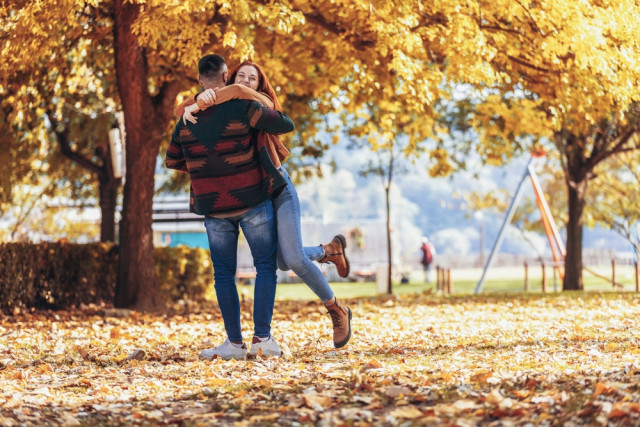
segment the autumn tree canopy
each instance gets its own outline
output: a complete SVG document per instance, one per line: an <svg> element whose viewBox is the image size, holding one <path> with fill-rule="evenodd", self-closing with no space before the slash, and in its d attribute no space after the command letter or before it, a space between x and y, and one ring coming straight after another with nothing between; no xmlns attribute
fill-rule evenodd
<svg viewBox="0 0 640 427"><path fill-rule="evenodd" d="M357 136L376 135L369 141L373 150L402 134L408 141L406 154L430 152L434 175L450 173L449 158L458 148L447 144L447 128L438 125L438 103L464 92L463 98L475 100L467 120L478 131L478 150L496 162L543 140L552 141L563 154L568 189L581 187L588 179L588 169L600 159L628 147L636 125L628 120L627 110L638 97L638 31L640 6L630 0L618 2L561 0L552 2L474 1L339 1L189 0L170 2L155 0L59 0L54 8L41 2L14 2L0 6L2 23L0 77L4 97L27 87L37 91L36 82L45 78L40 64L50 64L50 71L58 70L60 58L72 53L84 58L95 75L117 77L117 93L111 96L124 113L127 136L127 174L124 195L118 305L145 308L158 306L152 269L151 212L155 159L164 136L173 124L172 110L180 91L195 91L196 61L204 53L219 52L232 64L249 57L263 66L276 86L285 109L299 127L289 143L302 154L317 154L328 147L315 136L327 113L341 113L346 126ZM47 109L47 100L42 95L25 104L10 103L6 114L12 122L19 122L24 110ZM568 240L577 240L581 211L570 213ZM89 53L107 40L113 40L101 61ZM578 254L582 247L568 244L568 250ZM12 141L13 152L20 152L20 141ZM611 133L605 123L614 123L616 131ZM579 286L580 278L569 276ZM580 207L579 196L573 205Z"/></svg>

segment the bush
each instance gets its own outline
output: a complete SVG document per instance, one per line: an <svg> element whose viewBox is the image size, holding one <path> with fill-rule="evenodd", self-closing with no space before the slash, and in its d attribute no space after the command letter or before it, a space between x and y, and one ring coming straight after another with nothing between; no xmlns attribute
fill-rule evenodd
<svg viewBox="0 0 640 427"><path fill-rule="evenodd" d="M196 301L203 299L208 290L213 284L213 267L208 250L183 246L173 248L165 247L155 249L156 274L158 278L160 290L167 301L189 300Z"/></svg>
<svg viewBox="0 0 640 427"><path fill-rule="evenodd" d="M74 244L63 242L34 244L30 243L0 243L0 309L12 311L15 307L24 308L41 308L59 309L93 303L98 304L104 302L110 304L113 300L115 291L118 256L118 245L110 243ZM167 301L174 302L181 299L202 300L213 281L212 264L207 250L196 248L180 247L176 248L155 248L156 269L160 290Z"/></svg>

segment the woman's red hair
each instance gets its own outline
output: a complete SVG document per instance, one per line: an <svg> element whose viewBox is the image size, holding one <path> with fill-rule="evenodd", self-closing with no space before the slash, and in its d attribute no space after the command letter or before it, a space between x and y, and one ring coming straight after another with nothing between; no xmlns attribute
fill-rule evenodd
<svg viewBox="0 0 640 427"><path fill-rule="evenodd" d="M236 66L233 70L230 76L229 80L229 84L233 84L236 78L238 72L240 68L246 65L254 67L258 73L258 79L259 79L257 91L264 93L271 98L274 104L274 108L280 111L281 107L276 95L276 93L262 69L259 65L249 60L245 60Z"/></svg>

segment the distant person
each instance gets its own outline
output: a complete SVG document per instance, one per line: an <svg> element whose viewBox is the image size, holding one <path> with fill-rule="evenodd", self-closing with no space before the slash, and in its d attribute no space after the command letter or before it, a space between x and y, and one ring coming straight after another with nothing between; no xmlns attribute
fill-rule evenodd
<svg viewBox="0 0 640 427"><path fill-rule="evenodd" d="M270 333L276 292L277 240L275 219L272 198L288 184L271 162L266 149L258 144L258 131L262 130L276 134L291 132L294 128L293 122L283 113L267 107L257 101L237 99L214 106L198 114L198 123L185 123L180 119L175 128L166 156L166 167L189 173L191 181L190 211L205 216L204 223L208 237L211 258L213 263L216 294L227 337L220 346L203 350L200 356L204 358L244 359L248 352L242 336L239 296L235 282L239 229L241 228L249 245L256 270L253 313L254 331L250 355L281 356L283 351ZM228 79L229 73L224 59L218 55L206 55L198 62L199 80L205 89L223 86Z"/></svg>
<svg viewBox="0 0 640 427"><path fill-rule="evenodd" d="M423 237L422 242L421 249L421 263L423 266L425 277L425 282L430 284L431 280L431 266L433 262L434 257L436 254L435 248L434 246L427 237Z"/></svg>
<svg viewBox="0 0 640 427"><path fill-rule="evenodd" d="M282 164L289 152L276 135L266 131L258 133L259 142L265 145L273 163L285 180L287 185L273 200L276 218L278 241L278 267L284 271L291 270L306 283L309 288L320 298L328 312L333 325L333 341L336 348L344 347L351 338L351 309L338 301L327 280L320 270L312 261L323 263L333 263L336 267L339 276L346 278L350 271L350 264L345 252L347 244L345 237L338 233L328 244L311 247L303 247L300 220L300 201L289 175ZM257 100L270 107L280 110L280 106L274 89L260 66L252 61L243 61L231 72L228 86L214 90L206 90L195 96L188 99L175 109L174 114L183 116L183 120L194 122L193 112L205 109L232 98Z"/></svg>

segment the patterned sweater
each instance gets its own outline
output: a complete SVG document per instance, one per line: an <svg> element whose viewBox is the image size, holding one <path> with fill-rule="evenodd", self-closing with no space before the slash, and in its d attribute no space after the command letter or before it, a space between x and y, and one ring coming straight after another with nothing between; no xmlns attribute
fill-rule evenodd
<svg viewBox="0 0 640 427"><path fill-rule="evenodd" d="M270 108L274 107L273 100L263 93L259 92L240 84L231 84L216 90L216 103L222 103L234 99L242 99L255 100ZM276 135L266 133L264 136L266 148L272 161L276 168L279 168L288 155L289 151ZM177 117L181 117L184 113L186 107L197 102L198 106L202 111L210 107L200 99L196 100L196 96L190 96L174 109L174 113Z"/></svg>
<svg viewBox="0 0 640 427"><path fill-rule="evenodd" d="M181 118L177 123L166 156L166 167L190 173L191 182L190 210L198 214L219 216L227 213L231 215L255 206L270 198L286 184L283 177L277 171L270 159L259 131L280 134L292 131L294 127L293 123L285 114L266 107L256 101L242 100L232 100L221 104L218 104L196 114L198 120L196 124L188 123L184 125Z"/></svg>

